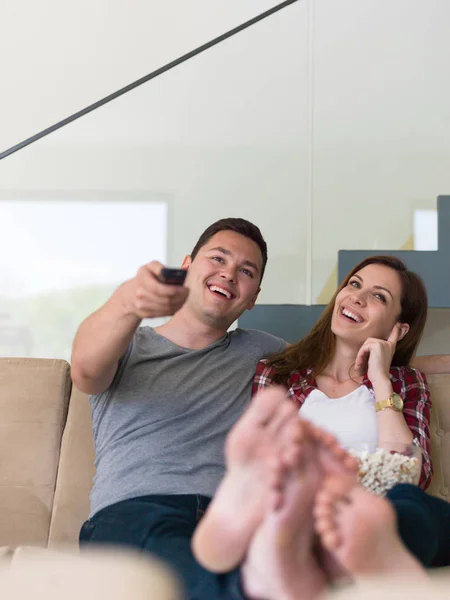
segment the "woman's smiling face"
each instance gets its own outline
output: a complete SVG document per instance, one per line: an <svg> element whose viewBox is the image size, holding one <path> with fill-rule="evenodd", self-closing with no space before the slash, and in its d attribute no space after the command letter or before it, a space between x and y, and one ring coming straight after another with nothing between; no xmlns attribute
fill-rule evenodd
<svg viewBox="0 0 450 600"><path fill-rule="evenodd" d="M389 267L379 264L368 264L349 279L348 284L337 294L332 319L332 330L336 337L356 345L362 345L368 337L387 339L401 314L402 284L397 272Z"/></svg>

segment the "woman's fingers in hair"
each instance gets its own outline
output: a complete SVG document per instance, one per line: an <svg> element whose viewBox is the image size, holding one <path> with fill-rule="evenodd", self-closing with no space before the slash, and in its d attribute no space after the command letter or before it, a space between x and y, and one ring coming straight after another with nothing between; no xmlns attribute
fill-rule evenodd
<svg viewBox="0 0 450 600"><path fill-rule="evenodd" d="M394 326L387 340L390 343L394 345L394 348L398 342L400 338L401 330L401 325L398 321Z"/></svg>

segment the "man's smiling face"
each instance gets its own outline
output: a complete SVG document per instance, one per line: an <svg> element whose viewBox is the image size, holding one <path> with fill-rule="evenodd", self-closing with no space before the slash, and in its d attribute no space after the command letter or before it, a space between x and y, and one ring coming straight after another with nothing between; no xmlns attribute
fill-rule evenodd
<svg viewBox="0 0 450 600"><path fill-rule="evenodd" d="M214 327L227 329L245 310L253 308L259 292L259 288L262 272L262 256L258 244L243 235L227 230L216 232L200 250L193 261L188 256L183 263L183 268L188 268L186 284L190 291L186 306L204 321Z"/></svg>

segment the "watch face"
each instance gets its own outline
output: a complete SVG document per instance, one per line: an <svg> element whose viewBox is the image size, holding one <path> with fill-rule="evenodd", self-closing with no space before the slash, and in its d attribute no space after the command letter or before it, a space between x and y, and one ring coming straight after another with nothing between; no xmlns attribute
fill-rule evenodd
<svg viewBox="0 0 450 600"><path fill-rule="evenodd" d="M403 401L401 397L397 394L394 394L392 397L392 401L394 408L395 408L400 411L403 409Z"/></svg>

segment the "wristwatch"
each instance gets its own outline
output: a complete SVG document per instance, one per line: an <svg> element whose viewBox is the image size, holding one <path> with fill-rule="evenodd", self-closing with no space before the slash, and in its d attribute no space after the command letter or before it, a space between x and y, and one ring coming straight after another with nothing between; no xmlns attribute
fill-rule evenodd
<svg viewBox="0 0 450 600"><path fill-rule="evenodd" d="M385 400L375 403L375 408L376 412L382 411L386 409L386 408L390 408L398 412L402 412L404 403L400 395L396 393L394 393Z"/></svg>

